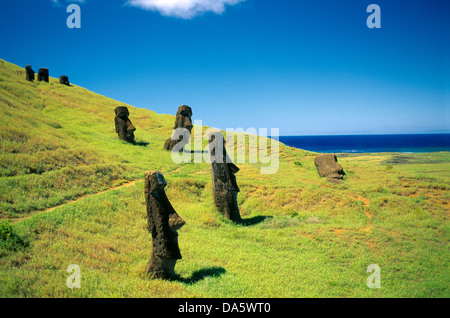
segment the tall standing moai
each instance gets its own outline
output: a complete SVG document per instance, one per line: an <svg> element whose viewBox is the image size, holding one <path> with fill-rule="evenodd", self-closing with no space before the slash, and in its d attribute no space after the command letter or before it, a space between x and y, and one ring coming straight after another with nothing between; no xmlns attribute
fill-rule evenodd
<svg viewBox="0 0 450 318"><path fill-rule="evenodd" d="M70 86L70 84L68 76L64 75L61 75L59 79L59 83L65 85Z"/></svg>
<svg viewBox="0 0 450 318"><path fill-rule="evenodd" d="M35 79L35 73L31 66L32 65L26 65L25 69L26 73L26 80L29 81L33 82Z"/></svg>
<svg viewBox="0 0 450 318"><path fill-rule="evenodd" d="M183 144L185 144L189 141L183 140L183 136L175 137L176 129L181 128L187 129L188 132L191 133L193 126L191 118L193 113L191 107L185 105L181 105L178 109L175 122L174 131L171 138L167 139L163 147L167 150L172 150L175 145L183 141Z"/></svg>
<svg viewBox="0 0 450 318"><path fill-rule="evenodd" d="M116 118L115 116L115 128L116 132L121 140L131 143L135 143L135 138L134 133L136 129L133 125L129 119L129 112L127 107L123 106L120 106L115 109Z"/></svg>
<svg viewBox="0 0 450 318"><path fill-rule="evenodd" d="M46 68L40 68L38 72L38 81L44 81L48 83L49 81L49 70Z"/></svg>
<svg viewBox="0 0 450 318"><path fill-rule="evenodd" d="M146 269L151 278L164 279L169 279L174 278L175 274L174 268L177 260L182 258L178 244L178 235L177 231L186 223L176 212L169 201L167 197L164 189L167 184L161 172L153 171L148 171L145 176L145 198L146 202L148 226L147 227L152 237L152 255Z"/></svg>
<svg viewBox="0 0 450 318"><path fill-rule="evenodd" d="M231 160L228 156L226 151L224 138L221 131L214 131L209 136L209 152L211 164L212 182L214 202L216 207L226 218L235 222L241 222L241 218L237 201L237 195L240 190L237 184L235 174L240 170Z"/></svg>

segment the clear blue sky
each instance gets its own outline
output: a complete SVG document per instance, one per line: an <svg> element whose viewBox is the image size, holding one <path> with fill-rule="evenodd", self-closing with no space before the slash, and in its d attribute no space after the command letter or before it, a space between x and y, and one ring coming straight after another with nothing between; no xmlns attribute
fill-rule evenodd
<svg viewBox="0 0 450 318"><path fill-rule="evenodd" d="M41 66L49 68L51 76L68 75L72 83L133 106L150 109L158 113L175 114L179 105L186 104L193 108L193 119L201 119L205 125L221 128L280 128L280 135L288 135L450 132L450 1L446 0L355 0L232 0L224 9L204 7L206 12L181 11L150 10L129 3L125 0L86 0L82 1L48 0L0 0L0 58L22 66L30 63L36 72ZM81 8L81 29L69 29L66 25L68 3L78 3ZM368 29L366 7L373 2L381 7L381 29ZM155 3L155 0L135 0L136 3ZM210 0L192 0L207 4Z"/></svg>

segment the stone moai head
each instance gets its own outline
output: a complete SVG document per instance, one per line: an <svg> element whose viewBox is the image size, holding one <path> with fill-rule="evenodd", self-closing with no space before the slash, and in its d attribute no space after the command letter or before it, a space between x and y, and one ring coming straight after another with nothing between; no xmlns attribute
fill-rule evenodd
<svg viewBox="0 0 450 318"><path fill-rule="evenodd" d="M33 82L35 79L35 73L31 66L32 65L26 65L25 69L26 73L26 80L29 81Z"/></svg>
<svg viewBox="0 0 450 318"><path fill-rule="evenodd" d="M117 134L118 132L119 139L130 143L134 143L135 142L135 138L134 133L136 129L132 124L130 120L129 119L129 113L128 108L123 106L120 106L115 109L116 118L115 116L115 129Z"/></svg>
<svg viewBox="0 0 450 318"><path fill-rule="evenodd" d="M46 68L40 68L38 72L38 81L44 81L48 83L49 81L49 70Z"/></svg>
<svg viewBox="0 0 450 318"><path fill-rule="evenodd" d="M214 202L216 207L226 218L239 223L241 219L237 202L237 195L240 190L237 184L235 174L240 170L231 160L226 153L225 142L221 131L214 131L209 136L209 152L211 164L212 180Z"/></svg>
<svg viewBox="0 0 450 318"><path fill-rule="evenodd" d="M321 177L326 177L329 182L336 183L342 183L342 180L345 173L341 165L337 161L336 155L332 154L322 154L315 158L314 162L317 169L318 173Z"/></svg>
<svg viewBox="0 0 450 318"><path fill-rule="evenodd" d="M176 116L175 124L174 126L174 130L181 128L187 129L188 132L191 133L193 126L191 118L193 113L191 107L190 107L186 105L181 105L178 109ZM171 138L167 139L163 147L167 150L172 150L174 146L183 140L182 136L178 137L174 137L174 133Z"/></svg>
<svg viewBox="0 0 450 318"><path fill-rule="evenodd" d="M192 111L191 107L190 107L186 105L181 105L178 109L176 116L176 119L174 129L177 128L185 128L187 129L191 132L193 126L191 118L193 114Z"/></svg>
<svg viewBox="0 0 450 318"><path fill-rule="evenodd" d="M68 76L64 75L61 75L59 79L59 83L65 85L70 86L70 84Z"/></svg>
<svg viewBox="0 0 450 318"><path fill-rule="evenodd" d="M186 223L181 219L172 206L167 197L164 189L167 184L161 172L153 171L148 171L145 176L145 195L147 211L148 229L152 236L152 255L146 269L151 278L170 279L175 276L174 268L177 260L182 258L178 244L178 235L177 231Z"/></svg>

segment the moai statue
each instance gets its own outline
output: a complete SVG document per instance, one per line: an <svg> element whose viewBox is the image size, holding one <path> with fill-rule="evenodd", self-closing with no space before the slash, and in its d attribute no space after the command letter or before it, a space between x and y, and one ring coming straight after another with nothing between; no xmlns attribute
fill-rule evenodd
<svg viewBox="0 0 450 318"><path fill-rule="evenodd" d="M226 152L224 139L221 131L214 131L209 136L209 151L211 164L212 178L213 194L215 206L226 218L235 222L241 222L241 217L239 211L237 200L237 195L240 190L237 184L235 175L240 169L231 161Z"/></svg>
<svg viewBox="0 0 450 318"><path fill-rule="evenodd" d="M145 195L147 211L148 229L152 236L152 255L146 269L151 278L162 279L173 279L175 274L174 269L177 260L182 258L178 244L178 235L177 231L186 223L176 212L169 201L167 197L164 189L167 184L161 172L154 171L150 171L145 174Z"/></svg>
<svg viewBox="0 0 450 318"><path fill-rule="evenodd" d="M44 81L48 83L49 81L49 70L46 68L40 68L38 72L38 81Z"/></svg>
<svg viewBox="0 0 450 318"><path fill-rule="evenodd" d="M35 79L35 73L31 66L32 65L26 65L25 69L26 71L26 80L29 81L33 82Z"/></svg>
<svg viewBox="0 0 450 318"><path fill-rule="evenodd" d="M65 75L61 75L59 80L60 84L61 84L65 85L70 86L70 84L68 76Z"/></svg>
<svg viewBox="0 0 450 318"><path fill-rule="evenodd" d="M191 133L193 126L191 119L192 115L192 108L186 105L181 105L178 109L176 116L175 126L174 127L174 131L171 138L167 139L163 147L167 150L172 150L176 144L182 141L184 145L189 141L185 140L183 142L183 136L177 135L180 137L175 137L175 130L178 128L184 128Z"/></svg>
<svg viewBox="0 0 450 318"><path fill-rule="evenodd" d="M317 169L318 173L321 177L326 177L329 182L338 184L343 182L342 180L345 173L341 165L337 161L336 155L332 154L322 154L315 158L314 162Z"/></svg>
<svg viewBox="0 0 450 318"><path fill-rule="evenodd" d="M134 143L135 142L135 138L134 133L136 129L132 124L130 120L129 119L129 112L127 108L128 107L120 106L115 109L116 118L115 116L115 129L117 134L118 132L119 139L130 143Z"/></svg>

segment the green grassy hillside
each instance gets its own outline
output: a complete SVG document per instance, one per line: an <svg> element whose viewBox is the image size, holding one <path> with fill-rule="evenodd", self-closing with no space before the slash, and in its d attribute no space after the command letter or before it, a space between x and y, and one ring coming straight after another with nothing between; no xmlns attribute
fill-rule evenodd
<svg viewBox="0 0 450 318"><path fill-rule="evenodd" d="M162 115L128 105L136 132L136 146L119 141L114 130L114 107L123 104L74 85L68 87L51 78L50 83L26 82L24 68L0 60L0 182L0 276L0 297L449 297L450 274L448 269L450 156L448 152L427 154L379 154L339 155L339 161L347 173L343 185L335 185L318 176L313 160L317 154L280 145L280 166L277 174L260 175L261 164L242 163L237 178L241 191L238 198L243 223L238 225L225 220L215 209L212 200L210 168L207 163L175 164L163 145L173 129L174 115ZM166 192L174 208L187 223L179 232L179 244L183 257L175 267L178 277L175 281L148 280L144 270L151 254L151 237L147 231L143 179L146 170L161 170L168 183ZM70 289L66 286L67 266L78 264L81 270L81 288ZM366 269L372 263L381 267L381 288L368 289ZM175 114L178 105L166 111Z"/></svg>

